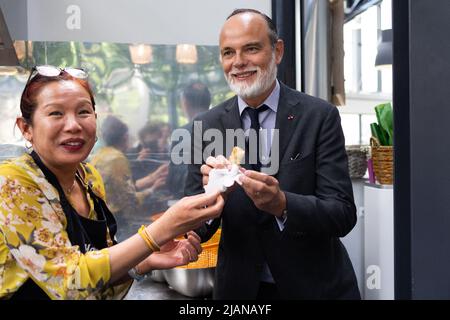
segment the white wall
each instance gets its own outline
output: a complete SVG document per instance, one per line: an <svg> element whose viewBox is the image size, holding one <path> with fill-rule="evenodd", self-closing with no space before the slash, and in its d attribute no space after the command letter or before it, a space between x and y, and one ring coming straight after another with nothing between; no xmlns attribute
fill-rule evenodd
<svg viewBox="0 0 450 320"><path fill-rule="evenodd" d="M4 14L8 24L12 38L18 40L47 41L73 41L96 42L168 44L189 43L201 45L217 45L219 30L228 15L236 8L253 8L261 11L271 16L271 0L229 0L225 1L199 0L70 0L27 0L27 15L21 15L21 22L17 24L17 10L5 10ZM1 7L7 9L13 7L14 0L0 0ZM17 27L27 22L27 39L17 38L24 35Z"/></svg>

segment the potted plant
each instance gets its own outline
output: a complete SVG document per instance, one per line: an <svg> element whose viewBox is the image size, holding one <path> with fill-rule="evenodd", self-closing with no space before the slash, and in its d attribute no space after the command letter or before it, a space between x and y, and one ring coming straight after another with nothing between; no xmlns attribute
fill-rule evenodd
<svg viewBox="0 0 450 320"><path fill-rule="evenodd" d="M393 184L393 111L391 103L390 102L375 106L375 111L377 119L377 123L370 124L372 136L371 141L373 172L374 171L376 180L381 184Z"/></svg>

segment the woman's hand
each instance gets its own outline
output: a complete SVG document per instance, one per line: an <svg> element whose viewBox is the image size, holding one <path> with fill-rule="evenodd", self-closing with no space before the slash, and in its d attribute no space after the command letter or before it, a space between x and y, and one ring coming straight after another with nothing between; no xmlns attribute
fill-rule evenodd
<svg viewBox="0 0 450 320"><path fill-rule="evenodd" d="M197 259L198 253L198 246L194 252L191 247L197 242L193 239L181 240L181 244L171 242L178 236L195 229L202 225L206 221L219 217L222 211L224 204L224 199L218 192L210 194L201 194L183 198L170 208L158 219L147 227L145 231L152 237L151 241L164 248L162 252L150 254L150 247L145 239L141 235L137 234L109 248L111 271L111 283L118 281L135 265L138 273L145 273L145 269L150 270L157 267L170 267L189 262L189 260ZM167 243L167 247L163 246Z"/></svg>
<svg viewBox="0 0 450 320"><path fill-rule="evenodd" d="M171 207L157 220L147 227L147 231L151 234L157 244L162 245L168 241L191 230L194 230L203 224L205 221L219 217L222 211L224 204L224 199L218 192L211 194L201 194L183 198Z"/></svg>
<svg viewBox="0 0 450 320"><path fill-rule="evenodd" d="M201 165L200 171L202 174L202 179L203 187L207 185L209 181L209 174L212 169L223 169L225 168L230 169L232 165L232 163L222 155L215 157L210 156L206 159L205 164ZM229 192L230 194L235 188L235 184L231 185L233 186L227 188L227 189L222 195L226 201ZM239 168L242 173L246 170L244 168Z"/></svg>
<svg viewBox="0 0 450 320"><path fill-rule="evenodd" d="M148 273L152 270L167 269L188 264L188 263L193 262L198 260L198 256L202 250L200 243L200 237L195 232L191 231L186 234L188 235L187 239L179 240L171 240L162 246L160 252L154 252L137 266L137 271L142 274Z"/></svg>

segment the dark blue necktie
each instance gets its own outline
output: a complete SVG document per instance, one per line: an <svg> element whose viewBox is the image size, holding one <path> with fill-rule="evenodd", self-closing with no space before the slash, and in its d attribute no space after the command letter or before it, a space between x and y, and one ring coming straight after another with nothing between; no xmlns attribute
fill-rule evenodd
<svg viewBox="0 0 450 320"><path fill-rule="evenodd" d="M245 109L249 116L251 121L251 125L250 128L254 130L256 133L256 144L257 158L257 162L256 164L252 164L253 170L258 171L260 171L261 167L260 156L260 136L259 131L261 127L260 128L259 117L259 113L268 109L270 108L266 105L261 105L261 106L255 109L256 108L246 107L246 109ZM249 151L255 150L255 147L251 148L247 146L246 158L248 162L249 157L248 152L249 154Z"/></svg>

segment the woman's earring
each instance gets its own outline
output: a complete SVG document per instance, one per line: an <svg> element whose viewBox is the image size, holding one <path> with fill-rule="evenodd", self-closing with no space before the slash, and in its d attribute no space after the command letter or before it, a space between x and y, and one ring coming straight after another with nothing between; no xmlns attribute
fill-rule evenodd
<svg viewBox="0 0 450 320"><path fill-rule="evenodd" d="M95 142L97 142L98 141L98 137L96 136L95 138Z"/></svg>
<svg viewBox="0 0 450 320"><path fill-rule="evenodd" d="M26 140L25 142L25 146L28 150L32 149L32 143L30 141ZM27 144L28 142L28 146Z"/></svg>

